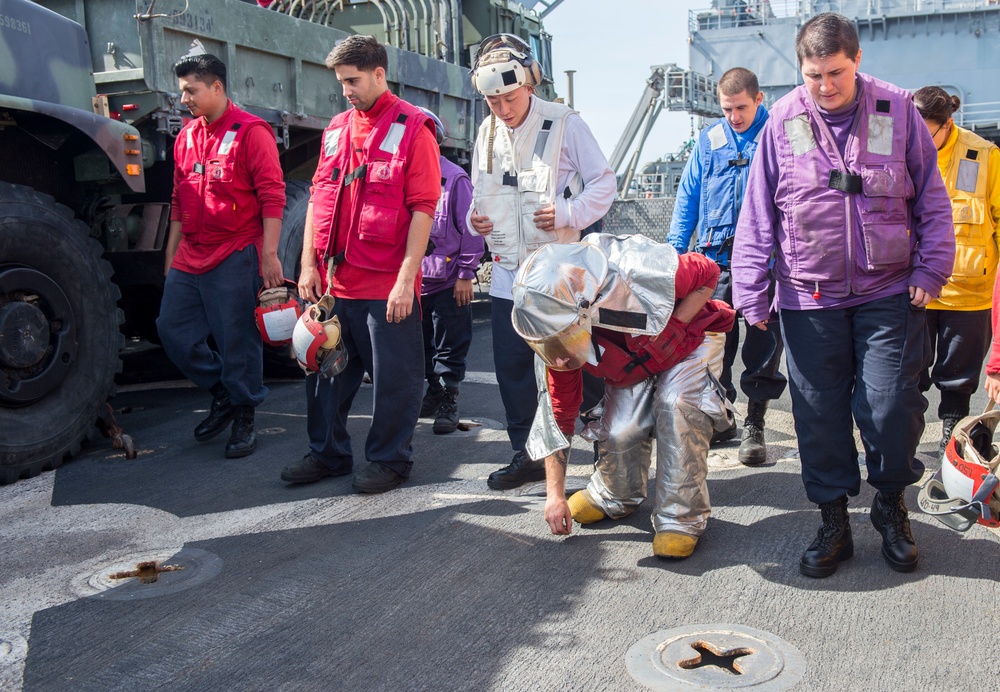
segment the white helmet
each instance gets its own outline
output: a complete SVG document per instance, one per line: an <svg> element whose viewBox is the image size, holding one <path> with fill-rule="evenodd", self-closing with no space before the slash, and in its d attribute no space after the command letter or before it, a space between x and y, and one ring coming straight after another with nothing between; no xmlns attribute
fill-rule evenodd
<svg viewBox="0 0 1000 692"><path fill-rule="evenodd" d="M525 85L535 86L541 84L543 77L539 63L533 59L530 48L524 40L513 34L502 33L485 38L478 48L472 69L472 84L484 97L507 93Z"/></svg>
<svg viewBox="0 0 1000 692"><path fill-rule="evenodd" d="M341 341L341 326L338 318L333 312L335 301L332 295L326 294L317 303L309 307L301 316L295 326L292 337L292 346L299 364L306 372L317 372L324 377L332 377L344 370L347 364L347 353Z"/></svg>
<svg viewBox="0 0 1000 692"><path fill-rule="evenodd" d="M1000 480L997 476L1000 457L997 446L993 444L993 437L1000 421L1000 410L990 410L981 415L963 418L956 424L952 438L947 444L941 467L921 489L918 498L918 504L924 512L932 515L948 527L965 532L976 522L991 528L1000 527Z"/></svg>

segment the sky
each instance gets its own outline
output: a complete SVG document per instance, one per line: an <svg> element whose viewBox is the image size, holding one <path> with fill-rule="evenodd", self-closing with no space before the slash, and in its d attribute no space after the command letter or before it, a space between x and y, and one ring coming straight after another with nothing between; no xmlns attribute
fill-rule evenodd
<svg viewBox="0 0 1000 692"><path fill-rule="evenodd" d="M653 65L672 63L688 69L688 10L710 8L711 0L564 0L544 20L546 31L552 35L553 68L556 90L565 97L567 90L566 70L576 70L574 78L574 106L592 130L606 156L610 156L640 99ZM675 151L691 136L692 119L689 114L662 111L643 149L640 163L648 162Z"/></svg>

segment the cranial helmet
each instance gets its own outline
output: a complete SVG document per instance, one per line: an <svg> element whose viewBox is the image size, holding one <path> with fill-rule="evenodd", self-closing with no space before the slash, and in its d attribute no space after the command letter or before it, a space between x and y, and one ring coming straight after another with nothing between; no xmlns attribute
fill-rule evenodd
<svg viewBox="0 0 1000 692"><path fill-rule="evenodd" d="M335 302L334 297L328 294L321 297L317 303L309 307L301 316L295 326L292 339L293 349L300 367L307 372L317 372L324 377L332 377L344 370L347 364L347 353L341 341L341 326L338 317L332 313Z"/></svg>
<svg viewBox="0 0 1000 692"><path fill-rule="evenodd" d="M255 310L255 318L258 329L266 343L277 346L285 345L291 342L293 331L302 311L297 292L297 287L294 282L286 280L282 286L271 288L262 288L258 294L257 299L258 306Z"/></svg>
<svg viewBox="0 0 1000 692"><path fill-rule="evenodd" d="M438 117L438 116L428 109L423 107L418 107L427 117L431 119L435 127L436 138L439 145L446 139L445 129L443 123Z"/></svg>
<svg viewBox="0 0 1000 692"><path fill-rule="evenodd" d="M485 38L479 46L472 68L472 82L475 88L486 97L507 93L525 85L535 86L541 84L543 77L539 63L532 56L530 47L523 39L512 34L502 33Z"/></svg>
<svg viewBox="0 0 1000 692"><path fill-rule="evenodd" d="M921 489L918 498L919 507L949 527L961 531L966 531L976 522L991 528L1000 527L1000 481L997 476L997 469L1000 464L1000 453L992 438L1000 421L1000 410L990 410L981 415L963 418L956 424L952 438L947 444L941 467Z"/></svg>

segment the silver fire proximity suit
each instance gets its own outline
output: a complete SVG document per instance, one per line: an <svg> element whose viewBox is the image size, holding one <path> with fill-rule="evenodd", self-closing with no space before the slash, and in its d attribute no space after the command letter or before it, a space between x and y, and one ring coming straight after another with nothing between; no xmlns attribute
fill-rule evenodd
<svg viewBox="0 0 1000 692"><path fill-rule="evenodd" d="M704 532L711 509L706 481L709 441L714 431L729 428L734 416L718 380L721 373L725 336L722 332L701 331L694 321L686 334L687 355L662 370L648 360L628 376L604 336L613 331L647 339L665 332L675 304L675 286L690 285L699 272L714 280L718 271L714 264L684 257L681 263L674 249L639 236L614 237L596 233L575 244L548 248L533 255L518 274L514 289L514 327L539 354L535 361L541 401L525 449L532 458L543 458L570 445L554 413L553 395L559 400L560 378L572 377L574 372L554 372L542 362L552 355L569 356L570 366L585 367L606 380L602 417L585 428L582 437L597 443L597 465L587 489L598 508L614 520L632 513L645 500L654 443L656 447L656 481L652 522L656 532L670 531L699 536ZM733 312L723 305L716 320L701 320L700 325L731 325ZM629 346L633 359L641 343L619 334L609 340ZM580 359L574 362L567 344L580 345ZM582 338L581 327L594 338Z"/></svg>

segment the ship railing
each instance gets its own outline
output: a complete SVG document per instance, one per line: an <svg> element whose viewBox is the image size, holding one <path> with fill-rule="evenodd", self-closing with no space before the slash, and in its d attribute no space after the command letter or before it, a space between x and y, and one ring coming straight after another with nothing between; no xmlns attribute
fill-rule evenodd
<svg viewBox="0 0 1000 692"><path fill-rule="evenodd" d="M1000 128L1000 100L991 102L965 103L954 116L956 123L963 127L969 128L984 127L988 126Z"/></svg>
<svg viewBox="0 0 1000 692"><path fill-rule="evenodd" d="M689 32L756 26L780 23L799 22L822 12L835 12L857 19L865 19L979 10L989 8L1000 11L1000 2L996 0L810 0L716 0L710 8L689 10Z"/></svg>

